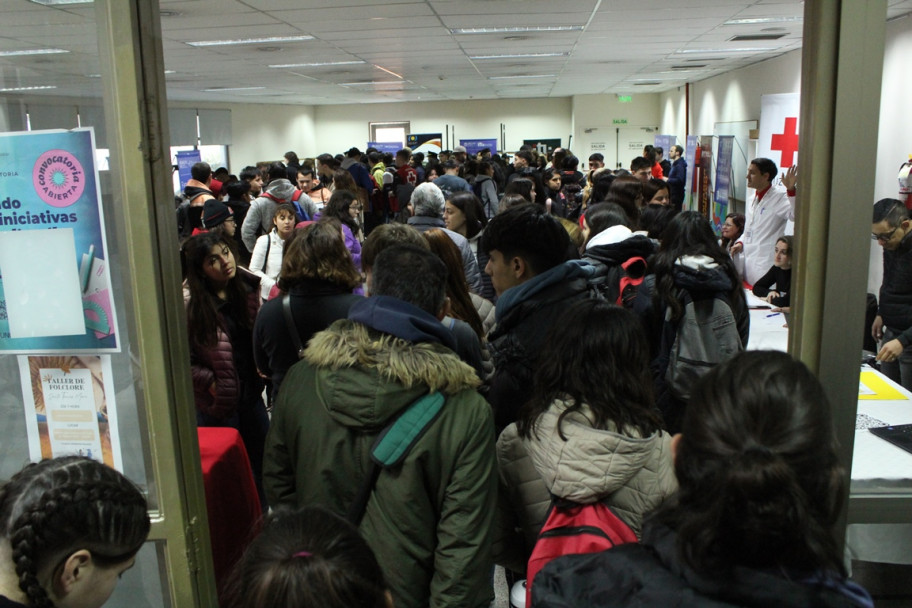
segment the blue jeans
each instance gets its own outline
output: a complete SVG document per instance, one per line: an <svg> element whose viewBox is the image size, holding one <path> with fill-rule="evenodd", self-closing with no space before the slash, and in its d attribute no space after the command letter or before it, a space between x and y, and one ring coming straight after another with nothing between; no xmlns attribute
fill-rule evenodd
<svg viewBox="0 0 912 608"><path fill-rule="evenodd" d="M908 390L912 391L912 346L904 349L902 353L896 361L880 361L880 370L888 377L892 380L900 384ZM883 337L879 347L897 337L901 332L885 327L883 331Z"/></svg>

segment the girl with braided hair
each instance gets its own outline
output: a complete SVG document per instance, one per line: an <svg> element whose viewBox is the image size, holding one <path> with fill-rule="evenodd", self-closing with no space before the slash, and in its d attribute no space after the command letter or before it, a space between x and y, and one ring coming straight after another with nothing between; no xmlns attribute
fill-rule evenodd
<svg viewBox="0 0 912 608"><path fill-rule="evenodd" d="M392 608L392 599L385 583L382 571L372 550L351 523L322 507L305 507L297 510L281 506L268 517L263 531L250 545L235 570L229 604L230 608L258 608L266 606L321 606L325 608Z"/></svg>
<svg viewBox="0 0 912 608"><path fill-rule="evenodd" d="M0 489L0 532L4 540L0 544L0 608L54 608L99 608L109 598L121 574L133 565L136 554L145 541L150 529L146 500L138 488L120 473L96 461L81 457L72 456L46 460L28 465Z"/></svg>

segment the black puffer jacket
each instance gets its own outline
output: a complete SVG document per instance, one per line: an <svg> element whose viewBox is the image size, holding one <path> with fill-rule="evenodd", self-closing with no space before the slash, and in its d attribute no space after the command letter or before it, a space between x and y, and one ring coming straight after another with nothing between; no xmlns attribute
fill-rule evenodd
<svg viewBox="0 0 912 608"><path fill-rule="evenodd" d="M663 526L646 524L642 544L626 544L601 553L565 556L552 561L537 575L532 589L533 607L538 608L636 607L656 606L683 608L771 607L784 608L858 608L872 606L870 598L860 586L836 577L827 578L824 582L814 581L789 580L780 574L738 567L718 578L697 574L679 560L675 545L676 537L673 531Z"/></svg>
<svg viewBox="0 0 912 608"><path fill-rule="evenodd" d="M894 331L901 334L897 336L904 348L912 344L912 233L906 235L896 250L891 251L884 249L883 254L883 263L884 269L882 285L880 290L878 314L883 318L884 325Z"/></svg>

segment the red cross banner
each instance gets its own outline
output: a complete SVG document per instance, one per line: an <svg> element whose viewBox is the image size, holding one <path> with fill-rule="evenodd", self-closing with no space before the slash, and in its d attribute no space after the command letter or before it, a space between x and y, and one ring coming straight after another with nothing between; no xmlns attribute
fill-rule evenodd
<svg viewBox="0 0 912 608"><path fill-rule="evenodd" d="M780 173L797 162L799 138L798 130L800 102L800 95L796 93L785 94L763 95L761 99L761 114L758 147L758 156L769 158L775 162L779 169Z"/></svg>

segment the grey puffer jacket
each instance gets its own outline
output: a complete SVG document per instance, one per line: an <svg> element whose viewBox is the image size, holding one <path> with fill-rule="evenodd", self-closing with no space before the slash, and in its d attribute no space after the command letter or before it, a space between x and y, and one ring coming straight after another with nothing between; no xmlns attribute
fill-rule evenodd
<svg viewBox="0 0 912 608"><path fill-rule="evenodd" d="M515 423L505 428L497 444L500 489L495 534L494 557L496 563L522 573L549 509L552 494L567 500L585 504L603 500L639 537L643 518L677 490L671 451L671 438L667 433L659 432L643 439L636 432L620 433L614 427L604 430L593 428L587 406L564 417L562 428L566 441L561 438L557 426L558 417L568 406L568 402L556 401L539 419L532 438L520 438Z"/></svg>

